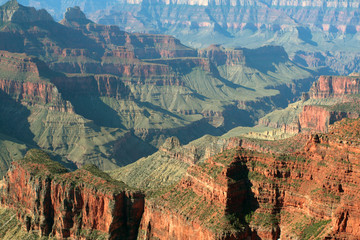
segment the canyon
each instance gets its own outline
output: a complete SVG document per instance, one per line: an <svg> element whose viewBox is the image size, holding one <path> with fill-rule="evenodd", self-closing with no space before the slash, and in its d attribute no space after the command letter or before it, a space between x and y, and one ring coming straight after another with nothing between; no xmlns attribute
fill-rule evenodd
<svg viewBox="0 0 360 240"><path fill-rule="evenodd" d="M86 0L68 1L18 0L21 4L34 6L38 9L46 9L58 21L62 19L68 7L79 6L91 20L99 24L114 25L127 32L136 32L173 35L183 43L194 48L203 48L213 44L221 44L229 48L241 47L256 48L266 45L272 45L283 46L293 61L305 67L320 69L323 74L349 75L353 72L359 72L359 48L357 42L360 28L359 5L358 1L269 1L265 0L239 1L121 1L109 1L102 3ZM0 0L1 5L7 0Z"/></svg>
<svg viewBox="0 0 360 240"><path fill-rule="evenodd" d="M156 190L145 202L145 210L140 226L140 239L154 238L165 239L190 239L195 236L200 239L353 239L359 238L358 223L359 214L354 201L358 192L356 188L358 179L356 167L359 152L358 137L358 128L359 120L344 119L330 126L328 134L300 134L289 139L276 141L242 140L232 139L229 145L205 160L190 165L181 179L172 184ZM179 152L176 146L173 151Z"/></svg>
<svg viewBox="0 0 360 240"><path fill-rule="evenodd" d="M7 239L270 239L360 239L359 211L357 206L359 178L360 81L358 64L359 6L357 1L157 1L109 1L105 4L92 1L31 1L32 7L26 7L13 0L0 6L0 180L0 239ZM61 10L65 16L60 20Z"/></svg>
<svg viewBox="0 0 360 240"><path fill-rule="evenodd" d="M100 236L112 239L124 234L123 239L147 239L151 238L168 239L190 239L195 236L202 239L306 239L310 238L327 239L355 239L359 237L359 212L355 201L358 197L357 185L360 180L357 173L359 146L358 136L359 120L344 119L329 127L329 133L301 134L289 139L277 141L267 141L242 148L239 141L227 149L189 167L181 179L174 185L159 189L147 190L145 195L115 180L92 165L87 165L74 172L70 172L58 163L52 161L47 154L39 150L30 150L23 160L15 161L1 184L1 208L14 208L24 229L39 235L64 237L71 236L82 240L93 231ZM179 146L178 140L172 138L162 150L171 151ZM278 149L284 145L284 140L290 145L296 145L297 149ZM267 146L267 150L259 151L261 144ZM59 205L63 204L63 210L57 211Z"/></svg>
<svg viewBox="0 0 360 240"><path fill-rule="evenodd" d="M92 163L104 170L126 165L155 152L168 137L175 136L183 143L187 143L206 134L220 135L238 125L251 125L266 113L277 107L284 107L299 96L303 90L309 87L317 73L303 68L292 62L282 47L266 46L256 49L237 48L228 49L216 44L200 50L188 47L172 36L123 32L118 27L97 24L86 18L85 14L77 7L67 9L64 19L57 23L42 11L23 6L13 0L1 6L2 19L0 35L0 88L4 103L1 107L1 132L8 141L13 143L14 148L4 150L2 156L3 168L1 175L5 174L11 160L9 156L19 153L15 159L23 157L27 149L38 147L52 152L60 157L62 162L71 169L75 169L87 163ZM138 144L141 148L135 152L130 143ZM18 117L11 121L14 111Z"/></svg>

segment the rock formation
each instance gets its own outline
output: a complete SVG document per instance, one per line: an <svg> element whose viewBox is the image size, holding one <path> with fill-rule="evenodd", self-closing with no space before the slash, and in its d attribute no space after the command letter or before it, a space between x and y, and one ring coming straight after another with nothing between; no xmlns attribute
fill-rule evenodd
<svg viewBox="0 0 360 240"><path fill-rule="evenodd" d="M271 113L267 116L260 120L260 124L276 128L282 128L285 132L292 133L296 133L304 131L327 132L329 125L344 118L358 118L360 113L358 106L359 101L357 96L360 93L359 80L358 76L320 76L318 80L313 85L308 93L304 93L301 101L293 104L284 110Z"/></svg>
<svg viewBox="0 0 360 240"><path fill-rule="evenodd" d="M169 190L165 193L146 202L144 214L140 227L140 239L155 237L162 239L174 238L181 239L196 236L200 239L266 239L316 238L321 239L355 239L359 237L358 224L360 214L354 202L358 193L355 189L359 180L356 168L359 149L359 143L356 130L359 124L359 120L343 120L330 127L329 134L323 135L312 135L301 151L283 154L275 154L263 153L241 149L228 150L209 159L203 163L189 168L186 174L177 186ZM294 144L297 139L286 140Z"/></svg>
<svg viewBox="0 0 360 240"><path fill-rule="evenodd" d="M49 13L45 10L44 9L40 10L36 10L36 9L32 7L32 8L25 7L19 4L18 4L17 0L12 0L3 5L0 9L0 23L8 22L10 21L18 23L29 22L49 21L53 21L53 19Z"/></svg>
<svg viewBox="0 0 360 240"><path fill-rule="evenodd" d="M144 206L144 194L133 190L127 190L125 184L115 181L92 165L88 165L74 172L69 172L59 164L51 160L47 154L39 150L31 150L26 155L24 159L13 164L2 184L0 200L2 206L13 208L17 211L17 215L23 224L27 231L38 231L39 235L44 236L52 235L58 238L69 238L85 239L94 234L112 239L136 239L139 225Z"/></svg>
<svg viewBox="0 0 360 240"><path fill-rule="evenodd" d="M348 76L321 76L314 84L309 93L310 98L317 99L331 98L342 97L346 95L355 94L360 94L360 78L355 76L356 77Z"/></svg>

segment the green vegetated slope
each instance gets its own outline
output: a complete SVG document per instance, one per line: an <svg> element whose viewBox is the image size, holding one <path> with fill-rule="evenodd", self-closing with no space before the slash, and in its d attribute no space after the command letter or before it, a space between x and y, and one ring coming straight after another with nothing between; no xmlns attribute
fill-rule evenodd
<svg viewBox="0 0 360 240"><path fill-rule="evenodd" d="M191 164L204 161L208 151L209 146L215 152L219 152L222 146L217 144L218 138L216 137L208 135L193 141L186 145L182 146L177 138L170 138L166 140L164 144L158 151L151 155L140 159L134 163L118 169L108 172L113 178L124 182L130 186L146 190L151 190L168 187L178 182L186 172L187 169ZM177 143L172 144L173 140Z"/></svg>
<svg viewBox="0 0 360 240"><path fill-rule="evenodd" d="M304 98L300 101L290 104L287 108L276 110L268 114L259 120L259 124L254 127L239 127L232 129L220 137L204 137L192 142L188 145L169 152L165 152L161 150L147 158L143 158L137 163L115 171L110 174L115 178L119 178L125 182L136 182L138 187L153 188L170 185L177 181L174 179L168 179L166 170L171 169L173 172L174 166L178 166L178 172L182 172L189 166L188 164L180 165L188 160L182 154L176 154L192 147L197 157L189 163L201 162L202 157L209 156L218 152L222 151L226 141L231 141L231 138L241 138L248 143L249 146L254 146L260 149L265 149L280 153L293 152L300 146L303 146L307 140L301 136L294 136L297 132L305 130L299 124L299 118L305 106L316 106L328 111L331 116L326 124L330 124L345 117L357 116L360 114L359 107L359 94L348 94L336 96L329 95L329 97L323 98L309 98L304 93ZM153 186L148 179L162 179ZM316 92L316 84L310 92ZM142 164L146 165L146 168L142 169ZM179 158L185 159L179 162ZM142 176L141 172L147 173ZM146 176L152 176L147 179ZM206 148L207 154L204 153ZM203 147L198 147L202 144ZM144 178L148 180L143 181Z"/></svg>
<svg viewBox="0 0 360 240"><path fill-rule="evenodd" d="M112 155L113 154L111 146L118 139L122 137L125 133L119 129L113 128L99 127L91 121L86 119L79 115L72 113L66 113L48 110L35 107L31 107L31 115L28 117L31 131L34 135L34 140L40 148L53 151L60 155L65 157L80 166L86 163L91 163L95 164L103 169L110 169L121 164L116 162Z"/></svg>
<svg viewBox="0 0 360 240"><path fill-rule="evenodd" d="M14 210L6 208L0 208L0 238L3 239L15 240L19 239L40 240L45 240L52 239L54 238L44 237L40 237L35 233L30 233L25 230L23 226L17 218L17 214L16 210Z"/></svg>
<svg viewBox="0 0 360 240"><path fill-rule="evenodd" d="M1 134L0 135L0 176L4 176L9 167L10 167L11 161L16 160L18 160L22 158L27 150L28 150L28 146L24 143L22 143L15 139L5 135Z"/></svg>

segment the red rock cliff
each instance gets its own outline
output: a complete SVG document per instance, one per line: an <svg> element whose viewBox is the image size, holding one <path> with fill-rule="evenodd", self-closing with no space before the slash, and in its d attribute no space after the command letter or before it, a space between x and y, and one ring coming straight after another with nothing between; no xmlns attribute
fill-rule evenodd
<svg viewBox="0 0 360 240"><path fill-rule="evenodd" d="M360 238L360 212L356 199L360 198L357 188L360 181L358 157L360 153L359 130L360 120L343 120L330 127L328 135L312 135L301 151L284 154L272 154L243 150L238 151L228 150L207 160L202 164L191 167L178 185L174 188L158 197L149 200L146 204L140 227L140 239L158 238L163 239L221 239L285 239L354 239ZM299 144L295 138L286 140L291 144ZM239 219L240 227L229 219Z"/></svg>
<svg viewBox="0 0 360 240"><path fill-rule="evenodd" d="M313 85L308 93L304 93L302 97L302 104L298 103L295 109L299 108L299 105L302 109L301 112L296 117L294 112L294 117L292 122L283 122L279 123L266 118L260 120L260 124L276 128L281 128L288 133L297 133L301 131L323 132L327 132L329 125L344 118L358 118L360 113L359 108L359 99L354 94L360 94L360 78L357 76L321 76ZM287 112L295 111L288 108Z"/></svg>
<svg viewBox="0 0 360 240"><path fill-rule="evenodd" d="M202 164L192 166L178 185L167 193L157 198L147 201L140 227L140 239L158 238L161 239L243 239L247 237L251 237L251 233L249 229L237 229L236 223L228 216L237 216L242 214L242 208L247 192L246 183L243 178L244 169L243 158L236 155L236 151L227 151L207 160Z"/></svg>
<svg viewBox="0 0 360 240"><path fill-rule="evenodd" d="M321 76L314 84L311 89L309 93L311 98L317 99L333 97L339 97L350 94L356 94L360 93L360 77L340 76Z"/></svg>
<svg viewBox="0 0 360 240"><path fill-rule="evenodd" d="M17 101L20 101L26 104L32 105L37 104L48 104L49 108L55 110L73 112L71 104L63 99L56 86L49 81L52 76L58 76L59 74L51 71L46 65L45 63L35 58L28 57L24 54L17 54L4 51L0 51L0 92L4 93Z"/></svg>
<svg viewBox="0 0 360 240"><path fill-rule="evenodd" d="M136 239L139 223L144 209L144 195L139 192L127 190L125 184L110 179L108 175L100 171L94 166L88 166L71 173L55 162L51 161L46 154L38 150L30 150L23 161L14 162L5 178L1 192L0 199L3 206L17 209L19 219L23 222L24 226L28 231L37 230L42 237L51 234L59 238L68 238L85 239L92 234L102 235L110 239Z"/></svg>

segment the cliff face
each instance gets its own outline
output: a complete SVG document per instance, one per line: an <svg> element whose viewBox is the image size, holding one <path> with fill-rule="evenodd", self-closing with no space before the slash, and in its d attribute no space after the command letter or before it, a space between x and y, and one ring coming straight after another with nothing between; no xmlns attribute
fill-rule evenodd
<svg viewBox="0 0 360 240"><path fill-rule="evenodd" d="M328 107L312 105L305 105L299 117L299 125L301 129L310 129L322 132L327 132L329 124L331 124L344 118L357 118L359 115L356 108L349 106L358 101L354 98L349 97L351 94L360 94L360 88L359 84L360 80L358 77L344 76L321 76L313 85L309 92L310 99L339 99L338 103L332 107ZM347 105L347 103L351 104L346 108L341 108L341 105Z"/></svg>
<svg viewBox="0 0 360 240"><path fill-rule="evenodd" d="M360 78L356 77L346 76L321 76L314 84L309 93L310 98L316 99L320 99L334 97L341 97L345 95L356 94L360 93Z"/></svg>
<svg viewBox="0 0 360 240"><path fill-rule="evenodd" d="M45 63L35 58L28 57L24 54L16 54L5 51L0 51L0 67L1 71L0 80L0 91L4 94L19 102L21 102L26 105L34 105L38 104L43 105L48 105L50 109L65 112L73 112L73 108L70 102L64 100L59 92L57 87L52 83L50 81L51 76L57 77L62 74L53 72L47 67ZM66 78L63 75L62 78Z"/></svg>
<svg viewBox="0 0 360 240"><path fill-rule="evenodd" d="M359 120L343 120L330 127L329 134L308 136L304 135L299 137L309 139L300 151L283 154L276 154L262 153L241 149L228 150L211 158L207 159L204 163L190 167L184 177L177 186L146 202L144 214L140 227L139 239L147 239L153 237L161 239L183 239L195 235L199 239L302 239L307 238L330 239L357 239L360 235L358 222L360 215L357 205L354 201L358 196L357 185L360 180L357 171L359 148L358 134L356 130L359 124ZM295 138L286 140L292 144L299 144ZM271 150L271 145L282 144L276 142L269 145Z"/></svg>
<svg viewBox="0 0 360 240"><path fill-rule="evenodd" d="M358 96L360 91L359 84L359 78L356 76L320 76L318 80L314 82L309 92L307 93L303 93L302 100L296 103L292 104L287 108L282 111L277 111L270 114L259 121L261 125L277 128L281 128L288 133L296 133L303 131L327 132L329 125L344 118L358 118L359 114L360 114L358 106L359 101Z"/></svg>
<svg viewBox="0 0 360 240"><path fill-rule="evenodd" d="M117 77L110 75L94 75L96 76L82 77L66 77L68 78L61 77L52 79L52 81L63 95L64 94L65 96L74 95L101 96L105 96L114 98L119 99L125 99L129 98L130 92L123 82Z"/></svg>
<svg viewBox="0 0 360 240"><path fill-rule="evenodd" d="M1 191L1 205L16 209L17 215L28 231L38 230L41 236L53 235L59 238L74 238L85 239L92 234L104 235L111 239L136 239L139 223L144 209L144 195L139 192L126 190L124 184L110 179L108 175L100 171L94 166L87 166L74 172L68 173L66 169L54 162L44 153L38 150L30 150L23 161L14 162L4 181Z"/></svg>
<svg viewBox="0 0 360 240"><path fill-rule="evenodd" d="M239 226L233 221L237 217L242 214L245 197L247 193L247 184L242 174L246 174L246 168L243 164L244 158L234 155L234 152L229 151L209 159L199 166L193 166L189 168L186 174L176 187L158 198L146 202L145 210L140 227L140 239L156 238L163 239L188 239L192 238L201 239L242 239L251 235L249 229L243 231L235 230ZM228 216L233 216L233 220Z"/></svg>
<svg viewBox="0 0 360 240"><path fill-rule="evenodd" d="M245 57L242 49L234 50L226 50L222 47L219 45L212 45L207 48L202 50L198 50L198 55L201 57L208 58L209 60L217 65L230 65L244 64L245 62Z"/></svg>

